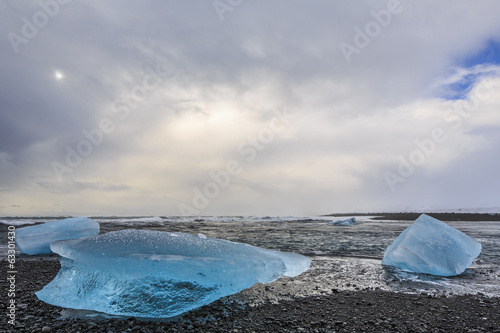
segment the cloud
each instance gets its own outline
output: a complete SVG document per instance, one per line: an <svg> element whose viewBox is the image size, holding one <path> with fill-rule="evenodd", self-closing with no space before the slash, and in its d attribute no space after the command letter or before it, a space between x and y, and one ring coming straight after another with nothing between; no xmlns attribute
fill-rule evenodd
<svg viewBox="0 0 500 333"><path fill-rule="evenodd" d="M500 76L500 66L489 64L479 64L469 68L459 67L452 67L451 70L452 73L444 77L437 79L435 83L430 87L434 93L438 96L450 99L464 99L473 87L478 81L487 77L494 78Z"/></svg>
<svg viewBox="0 0 500 333"><path fill-rule="evenodd" d="M71 182L38 182L37 184L42 188L47 191L54 193L76 193L91 190L95 190L101 192L110 192L130 190L129 186L121 184L116 184L93 182L73 181Z"/></svg>
<svg viewBox="0 0 500 333"><path fill-rule="evenodd" d="M61 6L59 12L15 53L7 36L11 32L22 34L23 16L32 21L33 14L41 10L40 4L8 1L0 6L1 52L5 59L0 65L0 201L5 204L0 214L18 214L5 207L22 202L23 214L179 214L179 204L193 204L194 191L213 181L209 172L220 172L232 159L240 164L242 171L202 210L202 214L313 214L344 210L392 210L413 206L440 206L498 205L492 179L498 144L498 94L490 94L474 107L474 97L483 94L485 85L497 92L499 67L482 55L499 40L498 3L494 1L475 3L456 1L453 6L427 1L400 1L401 10L374 36L348 63L339 45L343 42L354 45L357 32L365 30L391 3L387 1L347 3L342 2L262 1L243 2L221 20L210 2L200 4L144 1L74 2ZM420 143L430 138L435 127L444 129L447 137L404 182L398 182L393 194L384 177L384 171L396 173L401 156L407 160ZM295 116L286 130L276 131L268 143L256 142L254 159L248 161L252 139L265 129L276 114L284 110ZM464 189L484 184L482 195L455 190L457 177L463 180ZM151 71L161 71L159 83L141 95L153 82ZM477 173L478 162L489 172ZM65 76L56 80L55 70ZM55 161L59 167L59 177L54 168Z"/></svg>

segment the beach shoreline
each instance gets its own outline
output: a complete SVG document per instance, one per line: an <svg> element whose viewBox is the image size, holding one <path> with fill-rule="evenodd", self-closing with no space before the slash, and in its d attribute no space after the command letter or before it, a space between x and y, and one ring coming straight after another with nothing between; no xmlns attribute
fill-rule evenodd
<svg viewBox="0 0 500 333"><path fill-rule="evenodd" d="M238 303L230 296L198 309L194 310L170 320L151 320L136 318L118 318L88 317L88 319L66 317L61 319L61 312L67 310L47 304L37 299L35 293L52 280L60 268L58 256L52 255L47 257L19 258L16 263L16 314L15 325L7 324L8 317L4 314L1 321L7 332L70 332L242 332L452 332L500 332L498 325L500 321L500 297L488 297L479 293L474 295L440 296L423 293L408 294L377 290L365 290L353 291L333 290L327 295L299 297L274 303L269 302L253 305ZM7 276L7 261L1 261L1 276ZM2 278L0 289L8 290L8 282ZM8 304L7 293L1 295L2 304ZM255 288L263 292L267 288Z"/></svg>
<svg viewBox="0 0 500 333"><path fill-rule="evenodd" d="M423 213L419 212L393 212L389 213L344 213L321 215L324 217L332 216L337 217L344 217L357 216L361 217L365 216L374 221L381 220L391 220L412 221L418 218L422 214L426 214L442 221L466 221L470 222L483 221L500 221L500 213L468 213L446 212L427 212Z"/></svg>

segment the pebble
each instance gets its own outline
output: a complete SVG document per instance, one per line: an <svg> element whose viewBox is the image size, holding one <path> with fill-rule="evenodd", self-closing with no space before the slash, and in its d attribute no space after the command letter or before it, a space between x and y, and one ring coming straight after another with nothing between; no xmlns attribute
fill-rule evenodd
<svg viewBox="0 0 500 333"><path fill-rule="evenodd" d="M500 333L496 324L500 322L500 298L490 298L480 295L433 297L424 294L420 295L396 294L380 290L353 292L346 292L334 288L330 295L299 298L281 301L277 305L270 302L255 302L254 306L245 306L229 302L219 301L184 315L177 320L165 321L150 321L131 318L121 319L59 319L61 309L39 301L33 293L41 288L53 279L60 267L58 260L36 260L28 261L18 260L18 283L20 304L28 304L19 314L15 333L90 332L115 333L120 332L235 332L268 332L272 331L295 332L333 332L338 330L353 332L382 332L389 331L410 332L465 332L469 333L490 332ZM247 291L255 294L257 290L266 288L261 285ZM4 304L7 299L6 294L0 294L0 303ZM0 289L4 290L7 282L0 280ZM287 280L289 285L294 285L293 280Z"/></svg>

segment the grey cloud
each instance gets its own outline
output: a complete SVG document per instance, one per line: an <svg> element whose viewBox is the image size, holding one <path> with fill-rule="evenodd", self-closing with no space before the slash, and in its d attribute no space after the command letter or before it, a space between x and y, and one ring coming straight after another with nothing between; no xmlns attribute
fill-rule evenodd
<svg viewBox="0 0 500 333"><path fill-rule="evenodd" d="M480 50L486 40L497 38L500 24L496 15L500 5L494 1L475 3L457 1L454 6L428 1L402 1L403 10L347 64L339 45L342 41L353 44L356 26L362 29L373 19L371 12L386 9L388 1L339 2L267 1L244 1L221 22L211 3L140 1L70 2L16 54L6 37L9 32L20 33L23 15L29 18L41 7L35 3L8 1L0 4L0 54L0 156L9 156L9 160L0 158L0 179L3 189L23 188L55 194L92 192L129 193L132 198L140 188L159 186L150 191L181 201L186 200L182 195L207 180L207 170L216 169L228 158L242 158L235 151L241 139L254 134L251 125L265 124L278 107L287 107L298 115L294 134L276 138L243 173L235 185L261 206L262 211L286 210L286 200L278 198L284 194L300 206L322 207L349 206L349 201L361 198L366 205L382 205L389 199L402 206L416 198L409 192L421 193L417 186L419 179L429 186L437 176L451 183L445 172L429 174L427 181L418 173L404 184L400 197L376 195L384 190L382 173L393 165L387 159L401 153L426 131L425 125L397 109L437 92L431 85L440 77L446 76L459 58ZM276 180L278 184L299 184L304 191L291 194L279 187L266 186L264 179L282 166L299 166L298 161L323 159L326 155L333 172L345 172L362 185L349 191L335 189L331 178L320 186L291 176ZM84 137L81 130L96 129L103 118L111 118L115 127L80 165L67 175L62 183L55 182L51 162L65 162L66 146L75 147ZM203 115L205 123L198 132L223 131L216 117L224 107L240 114L243 120L224 123L227 129L241 130L241 137L196 139L183 138L182 142L167 142L169 131L186 115ZM112 110L113 103L142 83L148 67L158 66L169 74L123 121ZM335 169L336 162L343 160L371 163L370 168ZM215 206L222 211L230 207L231 198L223 195ZM66 76L60 82L53 78L56 69ZM493 163L492 156L479 154L476 158ZM273 197L272 202L256 199L256 195ZM311 170L321 172L328 166L318 165ZM245 209L245 199L239 199L238 209ZM471 169L452 169L458 175ZM486 135L486 130L476 128L477 134ZM193 124L201 121L194 116Z"/></svg>
<svg viewBox="0 0 500 333"><path fill-rule="evenodd" d="M37 185L46 190L50 192L57 193L76 193L87 190L96 190L106 192L116 192L123 191L131 189L130 186L123 184L114 184L98 182L71 181L62 183L56 182L38 182Z"/></svg>

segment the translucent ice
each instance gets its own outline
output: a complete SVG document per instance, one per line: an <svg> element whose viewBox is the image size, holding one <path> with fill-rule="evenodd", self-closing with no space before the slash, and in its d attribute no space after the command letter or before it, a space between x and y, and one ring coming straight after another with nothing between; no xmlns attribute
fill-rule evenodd
<svg viewBox="0 0 500 333"><path fill-rule="evenodd" d="M328 222L327 224L329 225L344 226L350 226L355 224L355 219L354 217L350 217L352 218L337 220Z"/></svg>
<svg viewBox="0 0 500 333"><path fill-rule="evenodd" d="M16 244L21 252L32 255L37 254L46 254L51 252L50 245L53 241L59 240L74 239L89 236L99 235L100 225L95 221L85 217L77 217L75 218L70 218L57 221L43 223L43 224L16 229Z"/></svg>
<svg viewBox="0 0 500 333"><path fill-rule="evenodd" d="M452 276L457 275L463 272L481 252L481 244L458 230L436 219L424 214L422 214L413 224L402 232L386 250L382 263L386 265L395 266L405 270L441 276Z"/></svg>
<svg viewBox="0 0 500 333"><path fill-rule="evenodd" d="M157 318L174 316L212 302L223 296L234 294L259 282L266 283L276 280L282 275L297 276L309 268L311 260L301 255L259 248L244 244L208 237L202 234L195 236L189 234L127 229L83 239L52 242L51 249L61 255L61 269L55 278L40 291L36 293L39 299L50 304L69 308L93 310L118 315Z"/></svg>

